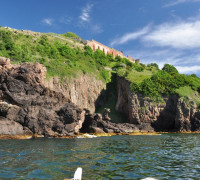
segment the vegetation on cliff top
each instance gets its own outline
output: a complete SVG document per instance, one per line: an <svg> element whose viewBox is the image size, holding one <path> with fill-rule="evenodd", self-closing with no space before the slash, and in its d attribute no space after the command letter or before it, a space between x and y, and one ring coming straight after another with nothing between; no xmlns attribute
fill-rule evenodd
<svg viewBox="0 0 200 180"><path fill-rule="evenodd" d="M200 79L195 75L189 75L179 74L176 68L171 65L167 64L165 64L162 70L158 70L153 72L152 75L150 75L144 71L143 76L144 77L139 80L141 81L135 80L131 81L131 82L130 86L132 91L137 92L139 92L145 96L147 96L157 100L161 100L161 96L163 96L173 94L177 94L182 97L186 97L193 100L198 104L200 104L200 95L199 97L200 89ZM129 76L127 76L127 79L130 80ZM138 77L137 72L135 75Z"/></svg>
<svg viewBox="0 0 200 180"><path fill-rule="evenodd" d="M200 88L200 79L195 75L187 75L179 74L176 68L168 64L165 65L161 71L156 63L152 63L148 65L133 63L131 63L128 59L119 57L113 58L112 55L106 55L100 50L93 51L89 46L85 46L79 37L75 34L70 32L60 35L52 33L37 33L29 31L22 31L10 29L6 29L0 26L0 56L2 56L10 58L12 63L31 62L39 62L47 67L47 77L58 76L62 78L75 76L79 73L92 74L103 80L107 83L111 81L111 73L116 73L120 76L124 77L131 82L130 86L132 91L137 92L157 100L161 99L161 95L166 95L178 93L181 96L193 99L198 105L200 102L199 96ZM187 92L189 93L182 93Z"/></svg>
<svg viewBox="0 0 200 180"><path fill-rule="evenodd" d="M118 57L114 59L111 55L105 55L102 51L98 50L95 52L89 47L84 45L81 40L76 34L69 32L62 35L51 33L37 33L30 31L23 31L11 29L0 27L0 56L11 58L11 62L15 64L25 62L39 62L47 67L47 76L49 77L53 76L66 77L70 77L75 76L80 73L88 74L92 74L101 79L107 82L111 82L111 70L112 68L116 69L122 66L129 66L130 62L126 58L122 59L123 58Z"/></svg>

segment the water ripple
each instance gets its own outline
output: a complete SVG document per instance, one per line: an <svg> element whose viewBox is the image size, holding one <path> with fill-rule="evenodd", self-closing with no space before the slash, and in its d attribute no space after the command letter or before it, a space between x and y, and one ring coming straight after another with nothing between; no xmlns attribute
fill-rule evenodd
<svg viewBox="0 0 200 180"><path fill-rule="evenodd" d="M72 177L77 167L80 166L83 168L83 180L103 179L107 180L114 179L140 179L146 177L154 177L160 179L182 179L180 180L187 179L200 179L200 134L165 134L161 136L123 136L101 137L93 139L47 139L13 140L0 140L0 179L55 179L59 180Z"/></svg>

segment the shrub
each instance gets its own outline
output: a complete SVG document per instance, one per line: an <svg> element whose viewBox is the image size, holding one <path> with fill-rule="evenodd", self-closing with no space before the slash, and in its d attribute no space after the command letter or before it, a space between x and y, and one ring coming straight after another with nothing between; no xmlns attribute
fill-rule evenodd
<svg viewBox="0 0 200 180"><path fill-rule="evenodd" d="M190 86L193 90L198 91L200 91L200 80L197 76L193 75L189 75L179 74L177 70L173 66L169 65L165 65L165 66L164 70L159 70L154 74L150 77L152 78L145 79L141 82L139 84L131 83L131 90L133 90L135 92L139 92L146 96L153 97L157 97L162 94L163 95L175 94L177 89L179 89L181 87ZM151 65L147 66L150 67L150 66Z"/></svg>
<svg viewBox="0 0 200 180"><path fill-rule="evenodd" d="M89 46L85 46L84 49L85 51L85 55L88 56L93 57L94 55L94 53L91 47Z"/></svg>
<svg viewBox="0 0 200 180"><path fill-rule="evenodd" d="M185 80L187 83L193 90L198 91L200 90L200 78L196 77L198 76L190 75L189 75L185 76L185 78L187 80Z"/></svg>
<svg viewBox="0 0 200 180"><path fill-rule="evenodd" d="M74 33L70 32L66 32L64 35L65 37L72 38L79 38L79 36Z"/></svg>
<svg viewBox="0 0 200 180"><path fill-rule="evenodd" d="M39 42L40 44L46 46L44 45L48 45L48 39L46 35L42 35Z"/></svg>
<svg viewBox="0 0 200 180"><path fill-rule="evenodd" d="M109 62L114 62L116 60L114 59L112 54L107 54L107 58Z"/></svg>
<svg viewBox="0 0 200 180"><path fill-rule="evenodd" d="M117 70L117 74L122 77L125 77L127 74L127 72L125 68L120 68Z"/></svg>
<svg viewBox="0 0 200 180"><path fill-rule="evenodd" d="M105 79L106 83L112 82L111 81L111 73L109 71L103 70L101 72L102 77Z"/></svg>
<svg viewBox="0 0 200 180"><path fill-rule="evenodd" d="M100 64L104 66L106 66L108 63L109 62L107 57L104 52L100 51L102 50L97 49L94 54L94 57L96 61Z"/></svg>
<svg viewBox="0 0 200 180"><path fill-rule="evenodd" d="M155 97L160 95L159 94L158 92L156 83L150 79L146 79L141 83L140 88L141 90L143 95L151 97Z"/></svg>
<svg viewBox="0 0 200 180"><path fill-rule="evenodd" d="M132 66L136 71L141 72L145 69L145 66L137 63L134 63Z"/></svg>
<svg viewBox="0 0 200 180"><path fill-rule="evenodd" d="M158 64L154 63L151 63L146 66L148 67L155 67L158 71L159 69L159 68Z"/></svg>
<svg viewBox="0 0 200 180"><path fill-rule="evenodd" d="M67 57L74 55L75 53L73 50L73 49L66 45L60 45L58 48L58 50L62 56Z"/></svg>
<svg viewBox="0 0 200 180"><path fill-rule="evenodd" d="M132 91L136 93L140 91L140 89L139 85L134 82L133 81L130 85L131 92Z"/></svg>
<svg viewBox="0 0 200 180"><path fill-rule="evenodd" d="M121 56L116 56L115 59L116 62L120 62L125 63L123 59L124 58L119 57Z"/></svg>
<svg viewBox="0 0 200 180"><path fill-rule="evenodd" d="M129 62L131 61L126 58L123 58L124 63L128 66L131 67L133 67L133 63L131 62Z"/></svg>

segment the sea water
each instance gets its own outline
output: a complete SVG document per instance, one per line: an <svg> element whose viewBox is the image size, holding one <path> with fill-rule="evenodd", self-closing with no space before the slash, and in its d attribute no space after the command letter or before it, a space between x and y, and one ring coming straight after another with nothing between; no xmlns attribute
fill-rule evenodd
<svg viewBox="0 0 200 180"><path fill-rule="evenodd" d="M73 139L50 139L46 138L23 140L0 140L0 179L51 179L60 180L66 178L72 178L77 167L83 167L83 180L108 179L141 179L147 177L153 177L159 179L183 179L187 180L192 179L200 179L200 134L163 134L161 135L119 136L105 137Z"/></svg>

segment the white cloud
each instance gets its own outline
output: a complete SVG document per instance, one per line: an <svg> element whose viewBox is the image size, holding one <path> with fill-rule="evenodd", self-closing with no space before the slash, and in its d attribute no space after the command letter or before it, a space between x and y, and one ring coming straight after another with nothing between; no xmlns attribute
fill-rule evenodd
<svg viewBox="0 0 200 180"><path fill-rule="evenodd" d="M134 40L138 40L144 44L146 46L168 47L178 49L189 49L200 48L200 17L198 16L195 18L188 18L188 19L184 21L182 20L178 20L174 22L169 22L158 25L153 27L152 25L148 25L140 30L124 34L120 37L113 39L110 43L111 46L117 45L121 45Z"/></svg>
<svg viewBox="0 0 200 180"><path fill-rule="evenodd" d="M184 20L179 19L173 22L166 22L158 25L154 25L149 26L149 25L139 31L135 31L130 33L126 33L119 38L114 39L111 43L111 45L124 44L130 41L138 41L142 44L140 47L137 43L137 49L133 50L134 48L130 48L130 50L124 53L131 56L136 59L140 58L142 63L146 64L154 62L158 64L161 69L165 63L172 64L178 69L180 73L184 73L188 74L195 73L200 77L200 50L199 52L200 44L200 16L199 16L189 18Z"/></svg>
<svg viewBox="0 0 200 180"><path fill-rule="evenodd" d="M54 19L52 18L46 18L42 20L42 23L46 25L52 26L54 21Z"/></svg>
<svg viewBox="0 0 200 180"><path fill-rule="evenodd" d="M200 70L200 66L199 65L196 65L192 66L176 66L176 67L180 73L187 74L193 74L194 72L194 74L199 72Z"/></svg>
<svg viewBox="0 0 200 180"><path fill-rule="evenodd" d="M123 44L127 43L129 41L135 40L148 33L150 29L150 26L149 25L140 30L135 32L127 33L123 35L121 35L123 36L112 40L112 42L110 44L111 46Z"/></svg>
<svg viewBox="0 0 200 180"><path fill-rule="evenodd" d="M82 11L80 16L79 17L82 22L90 22L90 13L92 9L93 5L94 4L87 4L86 6L82 8Z"/></svg>
<svg viewBox="0 0 200 180"><path fill-rule="evenodd" d="M189 22L182 22L176 23L178 22L170 23L165 23L158 26L148 34L144 36L143 36L142 40L151 44L151 45L158 46L166 46L174 48L183 49L185 49L200 48L200 20L195 20L197 21Z"/></svg>
<svg viewBox="0 0 200 180"><path fill-rule="evenodd" d="M89 30L87 31L93 34L98 34L103 32L102 26L97 21L97 23L92 20L91 13L92 9L94 6L94 4L85 4L87 5L83 7L81 11L81 15L79 16L79 20L80 20L78 24L79 28L83 28Z"/></svg>
<svg viewBox="0 0 200 180"><path fill-rule="evenodd" d="M174 6L185 3L189 3L200 2L200 0L176 0L172 1L164 5L164 7L169 7Z"/></svg>
<svg viewBox="0 0 200 180"><path fill-rule="evenodd" d="M167 63L173 65L177 65L181 63L183 61L185 61L185 59L182 59L182 52L180 51L172 51L169 49L161 49L155 48L157 49L152 48L148 48L142 47L144 48L139 49L132 51L134 50L127 51L126 53L131 56L135 59L141 59L141 62L145 64L153 63L157 63L161 69L163 66L163 65Z"/></svg>

